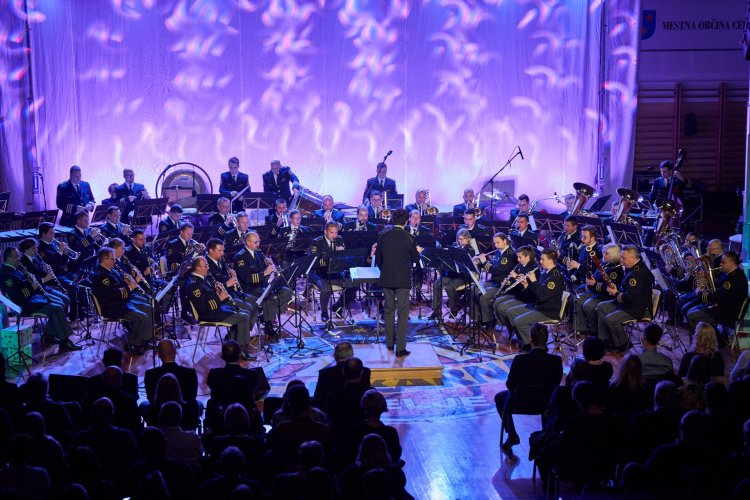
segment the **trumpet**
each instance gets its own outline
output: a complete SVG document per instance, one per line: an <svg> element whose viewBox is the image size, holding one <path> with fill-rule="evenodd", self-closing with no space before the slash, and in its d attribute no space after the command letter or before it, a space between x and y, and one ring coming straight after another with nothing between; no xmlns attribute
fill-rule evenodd
<svg viewBox="0 0 750 500"><path fill-rule="evenodd" d="M57 252L61 255L66 255L75 261L79 258L80 254L79 252L76 252L68 247L64 251L60 248L63 243L56 239L54 239L51 241L57 245Z"/></svg>
<svg viewBox="0 0 750 500"><path fill-rule="evenodd" d="M439 211L437 207L432 206L431 201L430 191L429 189L425 189L426 193L426 203L427 207L425 211L426 215L436 215ZM420 208L421 210L421 205Z"/></svg>
<svg viewBox="0 0 750 500"><path fill-rule="evenodd" d="M288 218L286 214L282 214L282 216L277 218L277 227L286 227L289 225Z"/></svg>

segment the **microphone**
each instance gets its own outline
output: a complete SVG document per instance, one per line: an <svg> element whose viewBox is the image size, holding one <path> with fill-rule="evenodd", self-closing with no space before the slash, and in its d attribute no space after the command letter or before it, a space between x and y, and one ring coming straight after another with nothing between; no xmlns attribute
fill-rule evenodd
<svg viewBox="0 0 750 500"><path fill-rule="evenodd" d="M392 154L392 150L389 150L386 155L386 158Z"/></svg>
<svg viewBox="0 0 750 500"><path fill-rule="evenodd" d="M520 145L518 146L517 146L519 153L523 161L524 160L525 160L524 156L521 149Z"/></svg>

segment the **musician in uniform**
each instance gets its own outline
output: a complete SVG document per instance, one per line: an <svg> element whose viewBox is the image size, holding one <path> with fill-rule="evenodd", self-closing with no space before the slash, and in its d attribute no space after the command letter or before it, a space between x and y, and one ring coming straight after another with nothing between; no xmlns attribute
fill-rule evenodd
<svg viewBox="0 0 750 500"><path fill-rule="evenodd" d="M550 249L544 249L540 259L540 266L543 270L538 280L535 273L531 273L520 284L533 296L533 303L516 306L508 310L508 319L514 326L522 341L522 351L526 352L531 349L529 342L529 330L534 323L543 322L559 318L565 284L563 273L557 266L557 251Z"/></svg>
<svg viewBox="0 0 750 500"><path fill-rule="evenodd" d="M574 260L578 255L578 248L581 244L581 236L578 231L578 221L576 216L567 216L564 220L564 231L557 240L556 245L560 257L561 263L567 265L568 260Z"/></svg>
<svg viewBox="0 0 750 500"><path fill-rule="evenodd" d="M441 321L442 317L442 295L444 289L448 297L448 305L450 313L454 318L460 310L458 302L458 288L464 287L469 283L462 274L454 270L442 269L441 275L433 284L433 301L432 305L433 311L428 319ZM467 229L459 229L456 234L456 241L451 247L464 249L472 258L475 254L474 249L470 246L471 235Z"/></svg>
<svg viewBox="0 0 750 500"><path fill-rule="evenodd" d="M270 170L262 175L263 187L263 191L267 193L271 193L278 197L283 199L287 202L291 202L293 196L292 192L296 195L299 191L299 178L291 171L290 167L286 166L282 167L280 160L272 160L270 166ZM289 189L290 182L292 185L292 190Z"/></svg>
<svg viewBox="0 0 750 500"><path fill-rule="evenodd" d="M381 213L384 208L383 201L383 196L381 192L377 190L372 190L370 194L368 210L368 214L369 218L376 219L381 219Z"/></svg>
<svg viewBox="0 0 750 500"><path fill-rule="evenodd" d="M249 315L233 306L228 292L224 290L218 291L215 283L209 276L208 264L205 257L199 256L193 259L191 263L192 272L187 280L186 287L190 303L196 310L199 321L221 322L231 324L233 330L232 335L243 351L241 355L244 360L249 358L247 352L250 341L250 335L254 322Z"/></svg>
<svg viewBox="0 0 750 500"><path fill-rule="evenodd" d="M55 274L48 269L46 264L38 254L38 247L36 241L32 238L26 238L19 243L18 250L21 256L18 264L22 265L25 269L35 277L37 281L42 287L51 303L61 305L66 314L69 314L70 309L70 300L65 290L57 280Z"/></svg>
<svg viewBox="0 0 750 500"><path fill-rule="evenodd" d="M125 206L123 220L127 224L130 220L130 214L134 211L135 200L140 199L148 199L149 197L144 185L139 183L134 182L135 175L133 170L128 168L123 170L124 183L117 186L115 190L115 196L119 202Z"/></svg>
<svg viewBox="0 0 750 500"><path fill-rule="evenodd" d="M6 247L3 252L3 264L0 268L0 289L7 298L20 307L22 316L30 316L35 313L44 314L47 318L47 326L46 331L49 336L59 342L59 350L66 351L82 350L68 339L73 333L70 325L66 319L65 311L61 304L50 301L41 287L37 288L33 286L32 282L18 267L20 256L18 250L14 247Z"/></svg>
<svg viewBox="0 0 750 500"><path fill-rule="evenodd" d="M102 247L98 253L98 266L92 276L92 293L99 303L102 311L107 318L126 320L129 327L127 335L129 344L133 355L142 355L147 344L153 336L153 326L151 315L143 305L133 301L132 293L137 287L135 281L120 274L115 268L115 260L114 249L107 247Z"/></svg>
<svg viewBox="0 0 750 500"><path fill-rule="evenodd" d="M168 273L173 274L178 272L185 262L189 259L191 262L199 250L198 243L192 239L194 231L194 227L192 223L186 221L182 226L178 237L169 241L166 246L166 262ZM174 284L180 287L181 313L181 319L188 324L193 324L194 320L191 316L191 314L188 302L188 297L185 292L185 281L182 275Z"/></svg>
<svg viewBox="0 0 750 500"><path fill-rule="evenodd" d="M427 200L427 189L421 188L416 191L415 198L415 203L408 204L405 208L410 215L415 209L420 215L426 215L427 210L429 207L426 202Z"/></svg>
<svg viewBox="0 0 750 500"><path fill-rule="evenodd" d="M371 198L373 191L377 191L382 194L386 192L390 195L397 195L396 183L395 180L387 177L387 164L383 162L377 164L377 176L368 179L363 194L362 201L363 205L367 200Z"/></svg>
<svg viewBox="0 0 750 500"><path fill-rule="evenodd" d="M129 236L131 228L128 224L123 224L121 221L121 212L118 206L113 205L107 208L106 217L106 222L101 227L102 234L109 239L114 238L121 238L126 244L130 244L131 241Z"/></svg>
<svg viewBox="0 0 750 500"><path fill-rule="evenodd" d="M206 249L206 259L208 266L209 275L213 280L222 284L233 299L237 308L249 315L254 325L258 314L258 306L253 302L248 302L247 296L242 290L239 279L235 271L224 261L224 253L225 247L222 241L216 238L213 238L208 241Z"/></svg>
<svg viewBox="0 0 750 500"><path fill-rule="evenodd" d="M108 246L113 250L115 258L115 270L119 272L123 277L127 276L137 283L138 286L132 291L131 299L143 312L151 313L152 303L149 294L149 284L145 279L142 274L140 276L133 270L130 262L125 255L125 244L120 238L113 238L108 241Z"/></svg>
<svg viewBox="0 0 750 500"><path fill-rule="evenodd" d="M217 211L210 216L208 220L208 225L217 225L219 226L216 233L216 237L223 239L227 233L235 227L235 218L231 211L231 204L229 199L225 197L222 197L217 200Z"/></svg>
<svg viewBox="0 0 750 500"><path fill-rule="evenodd" d="M334 208L334 201L331 195L325 195L322 201L322 205L321 209L315 210L313 213L314 216L322 218L327 222L331 220L343 225L345 221L344 213Z"/></svg>
<svg viewBox="0 0 750 500"><path fill-rule="evenodd" d="M409 214L409 222L405 229L410 234L413 236L428 235L432 234L430 230L427 226L421 224L421 215L418 209L412 209Z"/></svg>
<svg viewBox="0 0 750 500"><path fill-rule="evenodd" d="M70 175L69 180L61 183L57 186L56 199L56 206L62 213L60 221L60 225L68 227L73 227L75 223L75 217L78 212L83 211L92 212L95 207L95 199L91 190L89 183L81 180L81 168L75 165L70 168Z"/></svg>
<svg viewBox="0 0 750 500"><path fill-rule="evenodd" d="M510 334L515 326L509 321L508 311L515 307L529 303L533 301L533 297L528 289L521 286L521 282L524 276L533 272L537 281L540 276L539 265L536 260L535 253L535 249L528 245L519 247L516 251L516 255L517 265L508 274L505 280L502 282L497 294L495 295L493 309L496 317L501 326L505 326Z"/></svg>
<svg viewBox="0 0 750 500"><path fill-rule="evenodd" d="M595 271L592 276L586 277L584 287L577 290L575 302L574 325L574 330L590 336L596 330L598 322L596 309L600 302L611 300L611 295L607 292L608 282L612 282L620 288L624 272L620 262L620 247L616 244L607 244L602 247L602 266L604 273L594 266Z"/></svg>
<svg viewBox="0 0 750 500"><path fill-rule="evenodd" d="M748 295L748 286L746 276L739 267L740 261L737 252L730 251L722 254L720 267L721 271L716 282L715 291L707 290L695 290L700 298L701 303L689 310L686 316L688 324L688 331L691 336L699 322L705 322L715 326L720 325L733 325L740 313L744 300Z"/></svg>
<svg viewBox="0 0 750 500"><path fill-rule="evenodd" d="M283 264L285 267L295 259L304 256L306 252L303 250L293 250L297 236L311 233L311 229L307 226L301 225L301 214L299 210L293 209L288 213L290 225L284 227L279 230L278 238L288 240L284 251Z"/></svg>
<svg viewBox="0 0 750 500"><path fill-rule="evenodd" d="M233 157L228 160L228 165L229 171L221 174L220 179L219 193L223 196L231 199L246 188L249 192L249 178L247 174L239 172L239 161L237 157ZM237 212L242 211L244 207L241 198L233 202L232 211Z"/></svg>
<svg viewBox="0 0 750 500"><path fill-rule="evenodd" d="M624 330L623 323L632 319L639 320L649 313L652 303L653 276L640 257L638 247L627 245L621 250L621 262L625 269L623 278L620 286L613 284L606 289L613 300L604 301L597 305L597 335L607 344L609 352L624 352L628 347L628 337Z"/></svg>
<svg viewBox="0 0 750 500"><path fill-rule="evenodd" d="M235 217L235 228L226 233L224 237L224 244L227 249L234 249L242 245L248 230L249 222L247 212L240 212Z"/></svg>
<svg viewBox="0 0 750 500"><path fill-rule="evenodd" d="M702 304L701 295L692 290L680 294L677 298L677 304L685 319L689 311L695 307ZM711 239L707 246L707 253L711 258L711 269L707 271L714 275L715 271L719 270L721 266L722 257L724 250L722 241L718 239ZM690 277L686 277L684 283L680 283L680 286L690 284L692 289L694 284ZM693 261L696 265L699 263L697 259Z"/></svg>
<svg viewBox="0 0 750 500"><path fill-rule="evenodd" d="M525 194L521 194L517 199L517 206L510 211L510 220L511 224L521 214L525 214L529 215L530 201L529 197Z"/></svg>
<svg viewBox="0 0 750 500"><path fill-rule="evenodd" d="M282 198L278 198L274 204L274 211L265 218L266 224L272 226L270 236L275 238L278 234L280 229L289 225L287 210L287 201Z"/></svg>
<svg viewBox="0 0 750 500"><path fill-rule="evenodd" d="M583 286L587 278L593 274L593 264L591 256L592 252L601 260L602 258L602 251L601 246L598 242L598 230L593 226L587 225L583 227L581 234L581 245L579 245L578 254L576 260L568 258L566 265L571 280L575 286Z"/></svg>
<svg viewBox="0 0 750 500"><path fill-rule="evenodd" d="M486 293L479 296L479 320L486 329L493 329L495 325L495 318L492 306L500 286L510 273L515 267L518 261L508 236L502 232L498 232L493 237L493 242L495 253L489 261L485 253L478 255L479 267L490 275L490 278L486 281L485 286Z"/></svg>
<svg viewBox="0 0 750 500"><path fill-rule="evenodd" d="M84 314L80 309L81 302L78 297L78 288L74 282L75 276L69 271L75 267L75 263L70 254L70 250L67 243L63 242L58 242L55 238L55 228L54 224L47 222L42 222L39 227L38 231L39 235L38 243L39 247L39 255L44 262L49 265L55 275L64 288L70 298L69 317L71 321L76 321L80 316Z"/></svg>
<svg viewBox="0 0 750 500"><path fill-rule="evenodd" d="M369 221L369 212L368 207L364 205L360 205L357 210L357 219L352 221L346 222L343 226L343 231L377 231L377 226L373 223Z"/></svg>
<svg viewBox="0 0 750 500"><path fill-rule="evenodd" d="M531 239L533 242L534 247L539 246L539 237L537 233L533 231L530 227L529 216L527 213L520 213L515 219L515 224L516 228L511 231L511 236L518 236Z"/></svg>
<svg viewBox="0 0 750 500"><path fill-rule="evenodd" d="M146 237L143 229L134 229L132 233L132 244L125 249L125 255L130 263L136 267L148 282L148 286L154 290L161 288L168 283L160 279L154 274L158 268L158 264L151 252L150 248L146 246ZM169 304L170 301L166 295L163 300L165 304ZM172 292L168 292L169 297Z"/></svg>
<svg viewBox="0 0 750 500"><path fill-rule="evenodd" d="M328 305L334 283L338 284L343 281L343 276L339 273L332 274L328 272L329 260L337 252L345 249L343 239L338 235L339 227L335 221L328 221L324 227L324 234L314 239L311 243L310 252L317 256L308 278L309 282L317 287L320 292L321 321L329 322ZM346 288L332 308L335 313L341 315L345 300L348 306L354 298L357 291L353 288Z"/></svg>
<svg viewBox="0 0 750 500"><path fill-rule="evenodd" d="M487 227L476 222L477 218L474 210L466 210L463 215L464 223L461 227L469 231L473 240L477 238L486 235L488 231Z"/></svg>
<svg viewBox="0 0 750 500"><path fill-rule="evenodd" d="M476 208L474 200L475 200L475 194L473 188L466 188L463 193L463 198L464 202L453 206L453 217L462 217L467 210L473 210Z"/></svg>
<svg viewBox="0 0 750 500"><path fill-rule="evenodd" d="M102 239L99 228L89 228L90 221L88 212L83 211L76 214L74 230L69 237L70 248L79 253L80 255L74 266L76 269L82 264L84 260L95 255L98 251L101 245Z"/></svg>
<svg viewBox="0 0 750 500"><path fill-rule="evenodd" d="M566 210L560 213L566 220L568 216L572 216L572 212L575 206L576 199L576 195L572 194L567 194L564 198L564 203L566 207Z"/></svg>
<svg viewBox="0 0 750 500"><path fill-rule="evenodd" d="M261 305L256 303L268 285L268 276L277 270L271 259L266 258L260 248L260 235L254 231L249 231L244 237L244 247L234 256L234 266L241 286L250 301L257 304L259 308L263 308L263 318L266 336L274 336L273 320L278 316L280 322L280 317L286 310L288 305L292 298L292 292L288 287L284 286L279 287L267 294Z"/></svg>
<svg viewBox="0 0 750 500"><path fill-rule="evenodd" d="M661 162L659 166L661 177L655 179L648 197L650 202L653 203L660 199L666 199L669 194L669 188L670 180L674 177L672 192L672 196L680 198L685 184L685 180L679 172L674 170L674 164L667 160Z"/></svg>
<svg viewBox="0 0 750 500"><path fill-rule="evenodd" d="M180 204L175 204L171 206L167 216L161 221L160 221L158 229L160 233L168 231L180 229L182 213L183 213L183 209Z"/></svg>

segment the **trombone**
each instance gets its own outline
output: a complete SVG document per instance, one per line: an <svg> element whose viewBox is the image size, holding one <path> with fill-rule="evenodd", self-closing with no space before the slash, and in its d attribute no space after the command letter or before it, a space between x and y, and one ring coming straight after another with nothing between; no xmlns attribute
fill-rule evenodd
<svg viewBox="0 0 750 500"><path fill-rule="evenodd" d="M380 218L387 220L391 219L392 215L392 211L389 207L388 209L387 196L387 191L383 191L383 203L384 207L381 211L380 214Z"/></svg>
<svg viewBox="0 0 750 500"><path fill-rule="evenodd" d="M429 189L425 189L426 193L426 203L427 207L425 211L426 214L432 216L432 215L436 215L439 211L440 210L436 207L432 206L431 200L430 191Z"/></svg>

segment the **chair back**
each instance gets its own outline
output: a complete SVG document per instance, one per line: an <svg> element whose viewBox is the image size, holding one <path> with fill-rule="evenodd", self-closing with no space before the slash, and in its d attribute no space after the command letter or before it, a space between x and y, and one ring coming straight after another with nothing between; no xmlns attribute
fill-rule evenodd
<svg viewBox="0 0 750 500"><path fill-rule="evenodd" d="M745 298L741 307L739 313L737 320L738 325L744 320L748 310L748 306L750 305L750 297L745 297Z"/></svg>
<svg viewBox="0 0 750 500"><path fill-rule="evenodd" d="M198 322L200 322L199 316L196 308L192 300L189 300L189 302L192 312L194 319Z"/></svg>
<svg viewBox="0 0 750 500"><path fill-rule="evenodd" d="M559 321L563 321L564 315L569 298L571 294L572 293L566 290L567 291L563 291L563 292L560 311L559 316Z"/></svg>
<svg viewBox="0 0 750 500"><path fill-rule="evenodd" d="M167 261L166 256L161 256L159 259L159 266L161 274L161 276L166 276L168 272Z"/></svg>
<svg viewBox="0 0 750 500"><path fill-rule="evenodd" d="M539 415L543 413L547 407L551 397L554 387L546 385L519 384L513 389L511 399L513 414L535 415Z"/></svg>
<svg viewBox="0 0 750 500"><path fill-rule="evenodd" d="M102 309L100 304L95 294L92 293L91 296L94 303L97 314L99 317L104 318L103 314L102 313Z"/></svg>
<svg viewBox="0 0 750 500"><path fill-rule="evenodd" d="M661 294L662 292L657 289L652 289L652 297L651 318L652 320L656 318L658 308Z"/></svg>

